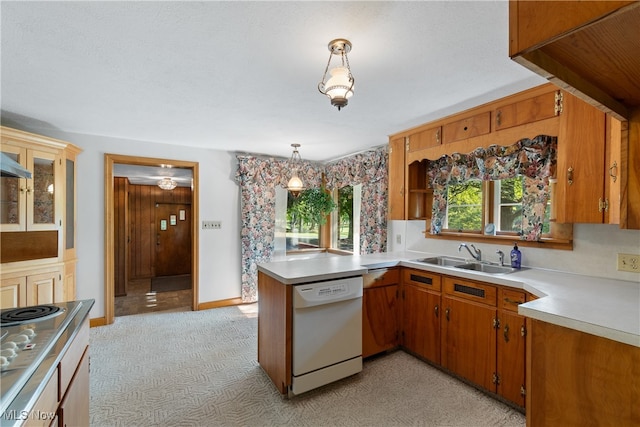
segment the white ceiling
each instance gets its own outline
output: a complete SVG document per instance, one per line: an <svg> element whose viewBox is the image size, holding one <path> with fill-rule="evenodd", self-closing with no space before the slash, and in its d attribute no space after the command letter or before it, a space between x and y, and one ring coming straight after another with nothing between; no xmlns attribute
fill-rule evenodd
<svg viewBox="0 0 640 427"><path fill-rule="evenodd" d="M16 127L45 129L164 143L290 157L292 143L301 143L300 154L304 160L326 161L387 143L387 135L543 83L543 79L508 59L508 1L330 2L244 2L240 1L118 2L1 2L1 103L3 124ZM348 57L357 86L348 106L339 111L316 89L329 56L327 43L334 38L348 38L354 47Z"/></svg>

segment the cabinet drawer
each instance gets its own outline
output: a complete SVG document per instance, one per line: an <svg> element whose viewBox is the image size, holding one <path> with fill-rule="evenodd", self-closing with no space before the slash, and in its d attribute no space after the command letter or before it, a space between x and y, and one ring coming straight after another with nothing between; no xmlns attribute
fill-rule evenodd
<svg viewBox="0 0 640 427"><path fill-rule="evenodd" d="M441 144L442 140L442 128L439 126L433 128L418 132L409 136L409 145L407 151L412 152L431 147L437 146Z"/></svg>
<svg viewBox="0 0 640 427"><path fill-rule="evenodd" d="M486 112L447 124L443 126L442 137L443 143L449 143L460 140L490 133L490 112Z"/></svg>
<svg viewBox="0 0 640 427"><path fill-rule="evenodd" d="M408 269L404 269L403 274L403 284L411 284L428 289L435 291L441 291L441 276L438 274L428 272L420 270Z"/></svg>
<svg viewBox="0 0 640 427"><path fill-rule="evenodd" d="M505 310L510 311L517 312L518 306L526 301L526 292L517 290L500 288L498 295L498 304L499 308Z"/></svg>
<svg viewBox="0 0 640 427"><path fill-rule="evenodd" d="M481 283L469 281L452 277L444 277L444 293L461 298L482 303L496 307L497 291L497 287Z"/></svg>
<svg viewBox="0 0 640 427"><path fill-rule="evenodd" d="M556 107L556 93L560 91L554 91L549 93L518 102L500 107L494 110L494 130L499 130L530 123L540 120L551 118L557 116Z"/></svg>
<svg viewBox="0 0 640 427"><path fill-rule="evenodd" d="M368 288L384 286L395 284L399 284L400 279L399 270L396 268L392 269L378 269L369 271L368 273L363 275L363 287Z"/></svg>

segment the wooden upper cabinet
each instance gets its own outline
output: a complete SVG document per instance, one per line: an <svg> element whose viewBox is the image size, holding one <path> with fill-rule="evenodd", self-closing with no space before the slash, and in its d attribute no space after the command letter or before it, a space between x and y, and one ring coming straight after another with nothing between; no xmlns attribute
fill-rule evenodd
<svg viewBox="0 0 640 427"><path fill-rule="evenodd" d="M509 6L509 54L512 59L586 101L621 120L629 119L629 110L640 107L640 54L640 2L636 1L526 1L510 1Z"/></svg>
<svg viewBox="0 0 640 427"><path fill-rule="evenodd" d="M388 197L388 220L405 220L405 137L399 138L391 139L389 145L389 158L388 162L389 172Z"/></svg>
<svg viewBox="0 0 640 427"><path fill-rule="evenodd" d="M496 131L530 123L545 119L552 118L560 114L560 90L551 92L521 101L501 106L493 110L493 129Z"/></svg>
<svg viewBox="0 0 640 427"><path fill-rule="evenodd" d="M556 204L556 221L560 223L602 223L604 218L604 205L606 197L604 193L605 137L605 113L569 94L565 93L563 111L564 119L561 123L558 139L558 154L556 194L554 200Z"/></svg>
<svg viewBox="0 0 640 427"><path fill-rule="evenodd" d="M438 126L411 134L408 138L408 142L407 151L412 152L418 151L423 149L440 145L442 142L442 126Z"/></svg>
<svg viewBox="0 0 640 427"><path fill-rule="evenodd" d="M491 129L491 112L483 112L454 122L445 124L442 131L443 137L443 143L446 144L456 141L490 133Z"/></svg>

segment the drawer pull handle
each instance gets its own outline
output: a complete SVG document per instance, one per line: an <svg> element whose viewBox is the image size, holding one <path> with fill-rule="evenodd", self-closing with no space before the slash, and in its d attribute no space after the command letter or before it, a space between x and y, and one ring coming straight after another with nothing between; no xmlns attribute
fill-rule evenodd
<svg viewBox="0 0 640 427"><path fill-rule="evenodd" d="M609 168L609 173L614 183L615 183L617 179L617 161L614 161L613 165ZM613 173L613 169L615 169L616 170L616 174Z"/></svg>
<svg viewBox="0 0 640 427"><path fill-rule="evenodd" d="M501 110L498 110L496 114L496 125L499 126L501 125Z"/></svg>
<svg viewBox="0 0 640 427"><path fill-rule="evenodd" d="M573 183L573 171L574 171L572 167L569 167L567 171L567 180L569 185L572 185Z"/></svg>
<svg viewBox="0 0 640 427"><path fill-rule="evenodd" d="M485 298L485 290L483 289L476 288L462 284L454 283L454 291L457 292L466 294L482 298Z"/></svg>
<svg viewBox="0 0 640 427"><path fill-rule="evenodd" d="M419 282L425 284L432 285L433 283L432 278L422 276L413 274L411 274L410 277L411 280L417 282Z"/></svg>

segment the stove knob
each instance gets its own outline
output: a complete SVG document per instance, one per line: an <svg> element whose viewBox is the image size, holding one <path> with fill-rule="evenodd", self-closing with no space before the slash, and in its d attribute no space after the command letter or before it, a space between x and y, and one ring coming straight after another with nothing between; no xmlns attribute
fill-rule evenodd
<svg viewBox="0 0 640 427"><path fill-rule="evenodd" d="M1 347L2 350L9 349L16 350L18 347L15 342L11 341L8 342L4 343L3 343Z"/></svg>
<svg viewBox="0 0 640 427"><path fill-rule="evenodd" d="M5 356L0 356L0 369L4 371L8 367L10 363Z"/></svg>
<svg viewBox="0 0 640 427"><path fill-rule="evenodd" d="M35 333L33 329L25 329L21 331L20 330L20 335L21 334L25 335L31 339L35 336Z"/></svg>
<svg viewBox="0 0 640 427"><path fill-rule="evenodd" d="M13 360L17 355L16 351L14 349L10 349L8 348L6 349L2 349L0 352L0 356L4 357L9 361Z"/></svg>
<svg viewBox="0 0 640 427"><path fill-rule="evenodd" d="M22 334L14 337L13 340L17 345L18 347L22 347L27 344L29 343L30 339L27 335L22 335Z"/></svg>

